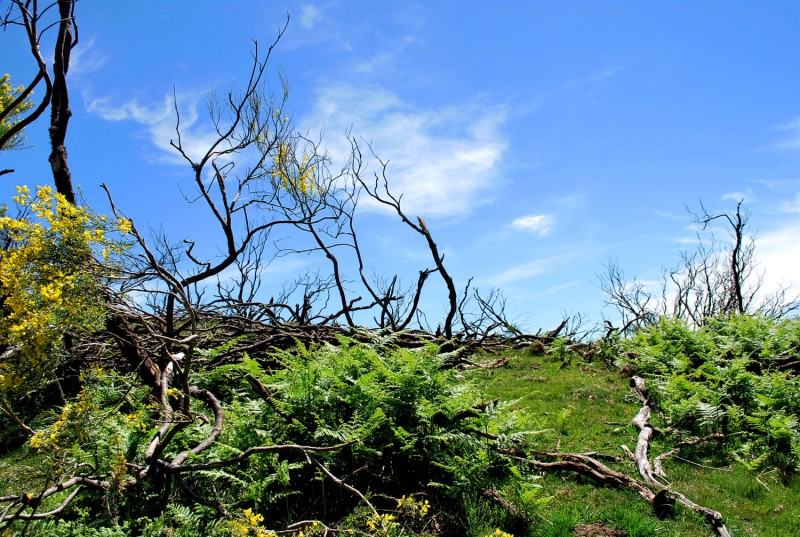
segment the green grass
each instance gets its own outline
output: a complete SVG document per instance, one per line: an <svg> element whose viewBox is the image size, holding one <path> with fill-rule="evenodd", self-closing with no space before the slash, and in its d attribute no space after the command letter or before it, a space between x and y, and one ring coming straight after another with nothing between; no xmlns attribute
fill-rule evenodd
<svg viewBox="0 0 800 537"><path fill-rule="evenodd" d="M561 450L582 452L618 449L619 444L634 441L636 437L633 431L627 424L639 408L632 399L627 398L627 382L616 373L602 368L576 365L562 368L560 362L551 361L548 357L518 356L514 357L506 368L477 371L474 378L483 388L487 398L499 398L505 401L515 401L515 406L527 416L541 433L533 438L534 448L544 450L554 450L559 445Z"/></svg>
<svg viewBox="0 0 800 537"><path fill-rule="evenodd" d="M511 401L540 433L531 438L533 450L587 453L596 452L612 468L638 478L636 468L619 447L624 444L634 449L638 434L630 422L641 406L630 394L628 382L617 370L573 359L571 365L549 355L533 355L515 353L506 368L478 370L471 373L471 378L480 385L485 397ZM800 535L800 488L797 481L785 481L775 472L759 475L726 458L719 449L709 448L678 454L689 463L675 457L666 461L665 470L675 489L700 504L721 512L732 535L779 536ZM600 524L623 531L628 536L670 536L705 537L711 532L702 518L677 506L675 517L661 520L655 517L649 505L635 493L598 487L591 481L574 475L551 473L538 480L550 502L538 511L532 537L572 536L578 524ZM668 438L655 437L651 453L658 454L669 450ZM656 416L652 423L657 427L663 425ZM617 462L606 457L618 457Z"/></svg>
<svg viewBox="0 0 800 537"><path fill-rule="evenodd" d="M0 496L18 493L19 490L33 490L46 488L48 484L46 477L40 470L43 458L24 449L3 455L0 459Z"/></svg>

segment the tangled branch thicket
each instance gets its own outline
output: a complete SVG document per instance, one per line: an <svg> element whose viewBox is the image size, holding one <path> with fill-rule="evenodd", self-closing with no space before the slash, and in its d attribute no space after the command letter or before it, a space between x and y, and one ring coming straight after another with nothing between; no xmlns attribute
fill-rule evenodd
<svg viewBox="0 0 800 537"><path fill-rule="evenodd" d="M717 318L735 315L762 315L777 319L786 317L800 309L800 297L792 294L790 288L781 285L771 291L765 288L763 271L759 271L755 251L755 240L751 233L748 214L741 199L732 212L711 213L701 204L701 214L693 214L694 223L700 227L697 245L694 251L682 251L677 265L663 271L659 289L653 289L636 279L629 282L620 266L613 260L606 264L606 273L599 275L600 288L607 294L607 304L615 309L621 320L620 332L629 334L639 329L657 324L660 319L678 319L699 328ZM721 221L730 239L719 239L714 226Z"/></svg>

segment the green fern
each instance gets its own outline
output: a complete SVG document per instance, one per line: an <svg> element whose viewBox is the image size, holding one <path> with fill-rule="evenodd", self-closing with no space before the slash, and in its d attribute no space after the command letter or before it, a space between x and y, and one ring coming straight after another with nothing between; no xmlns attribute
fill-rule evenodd
<svg viewBox="0 0 800 537"><path fill-rule="evenodd" d="M620 343L628 359L635 356L632 365L649 378L650 385L655 387L655 399L673 426L693 434L721 432L731 435L742 447L736 451L736 457L752 469L769 465L787 469L797 467L800 442L800 379L770 368L777 360L798 355L800 347L800 319L777 320L756 316L731 316L711 320L702 327L691 327L675 320L665 320Z"/></svg>
<svg viewBox="0 0 800 537"><path fill-rule="evenodd" d="M701 401L697 401L695 405L697 412L697 422L698 426L713 432L719 432L723 421L726 416L726 412L722 407L705 403Z"/></svg>

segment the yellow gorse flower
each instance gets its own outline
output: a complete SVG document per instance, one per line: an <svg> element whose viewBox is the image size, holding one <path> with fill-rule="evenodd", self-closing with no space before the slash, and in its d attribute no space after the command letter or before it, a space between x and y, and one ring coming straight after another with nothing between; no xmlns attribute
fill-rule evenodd
<svg viewBox="0 0 800 537"><path fill-rule="evenodd" d="M259 537L278 537L275 532L264 529L261 525L264 520L263 515L254 512L249 508L242 511L239 518L228 522L228 527L233 537L246 537L250 536Z"/></svg>
<svg viewBox="0 0 800 537"><path fill-rule="evenodd" d="M24 90L24 86L19 85L15 87L10 83L10 74L5 74L0 77L0 113L6 111L17 98L20 93ZM19 103L14 109L7 113L4 119L0 124L0 137L6 133L19 122L19 116L35 105L28 98ZM0 150L5 149L15 149L21 147L24 142L24 135L18 134L10 139Z"/></svg>
<svg viewBox="0 0 800 537"><path fill-rule="evenodd" d="M484 537L514 537L513 534L508 533L499 529L497 529L491 534L489 534Z"/></svg>
<svg viewBox="0 0 800 537"><path fill-rule="evenodd" d="M12 356L0 362L0 393L16 390L32 379L41 378L45 371L53 368L62 334L68 330L100 328L104 315L103 301L99 297L99 282L91 260L95 249L119 251L119 246L108 239L101 220L85 208L72 205L50 187L38 187L34 197L26 186L19 186L14 199L21 216L11 218L6 207L0 208L0 237L7 241L8 247L0 253L0 293L4 298L0 320L0 344L19 349Z"/></svg>
<svg viewBox="0 0 800 537"><path fill-rule="evenodd" d="M131 233L132 229L132 223L130 219L124 218L120 218L118 222L118 229L122 234L127 234Z"/></svg>
<svg viewBox="0 0 800 537"><path fill-rule="evenodd" d="M397 509L402 512L402 511L409 512L413 514L418 514L423 517L427 514L430 508L429 500L415 500L412 496L404 495L398 500Z"/></svg>
<svg viewBox="0 0 800 537"><path fill-rule="evenodd" d="M29 445L41 453L53 453L64 447L75 443L79 444L85 442L89 436L89 428L87 416L98 408L91 400L89 395L84 388L80 393L77 401L64 406L58 420L47 428L36 433L28 441Z"/></svg>
<svg viewBox="0 0 800 537"><path fill-rule="evenodd" d="M315 166L311 165L308 155L303 154L298 163L291 145L283 143L278 145L278 152L273 158L273 166L272 177L279 180L279 186L286 191L303 198L309 197L318 193L319 189L316 180Z"/></svg>
<svg viewBox="0 0 800 537"><path fill-rule="evenodd" d="M398 524L395 522L396 516L391 514L383 514L375 513L367 520L366 525L372 535L384 537L389 535L389 530Z"/></svg>

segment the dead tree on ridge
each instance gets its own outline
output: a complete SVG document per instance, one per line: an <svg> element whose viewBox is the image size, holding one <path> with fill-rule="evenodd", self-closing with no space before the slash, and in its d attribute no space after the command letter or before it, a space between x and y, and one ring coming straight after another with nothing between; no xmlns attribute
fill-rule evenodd
<svg viewBox="0 0 800 537"><path fill-rule="evenodd" d="M34 107L30 113L23 117L0 138L0 148L16 136L42 114L47 106L51 105L51 114L49 131L51 143L51 151L49 159L57 192L63 195L68 202L75 204L75 197L65 143L68 125L71 114L66 77L69 69L71 51L78 45L78 31L74 13L76 0L57 0L40 9L36 0L11 0L11 4L2 20L2 27L19 26L24 28L31 54L37 65L36 75L9 107L0 112L0 121L27 99L40 84L44 82L44 94L38 105ZM42 36L50 29L55 27L58 29L54 47L53 71L51 75L41 51ZM58 18L51 23L47 18L52 8L57 8Z"/></svg>
<svg viewBox="0 0 800 537"><path fill-rule="evenodd" d="M354 177L362 187L366 193L376 201L388 207L397 213L403 223L425 238L433 260L435 268L420 272L417 294L417 298L428 275L433 272L438 272L447 287L448 293L449 308L443 325L443 334L446 339L451 339L453 335L453 322L458 310L458 296L454 282L444 265L444 255L440 253L437 245L434 240L423 219L417 215L416 222L412 221L402 209L401 204L402 195L398 196L393 195L389 189L387 172L388 162L381 159L370 149L373 157L378 161L380 168L368 182L363 176L366 171L363 156L357 141L351 137L351 142L353 163L352 170Z"/></svg>
<svg viewBox="0 0 800 537"><path fill-rule="evenodd" d="M701 215L693 214L693 221L700 226L697 246L694 251L681 251L678 265L663 271L661 278L661 298L657 301L640 281L627 282L622 271L616 262L610 262L606 267L606 274L600 276L600 288L608 294L607 304L614 306L622 317L625 329L651 325L663 316L680 319L699 327L714 317L741 314L758 314L774 317L782 317L798 309L800 305L797 296L791 297L787 288L782 286L770 293L765 293L763 273L759 273L755 251L755 240L749 231L749 213L742 208L743 201L739 201L732 213L711 213L701 204ZM730 241L719 240L714 232L715 222L723 222L730 236Z"/></svg>

